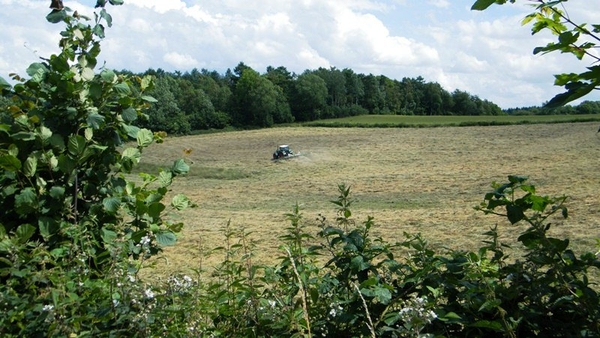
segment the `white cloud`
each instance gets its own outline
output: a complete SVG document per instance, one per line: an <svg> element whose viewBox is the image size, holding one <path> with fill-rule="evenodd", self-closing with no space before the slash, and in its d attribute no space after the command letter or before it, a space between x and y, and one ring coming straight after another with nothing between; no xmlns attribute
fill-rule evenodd
<svg viewBox="0 0 600 338"><path fill-rule="evenodd" d="M163 56L163 60L177 69L192 69L198 66L198 61L188 54L182 54L175 52L169 52Z"/></svg>
<svg viewBox="0 0 600 338"><path fill-rule="evenodd" d="M428 3L436 7L441 8L446 8L450 7L450 2L447 0L429 0Z"/></svg>

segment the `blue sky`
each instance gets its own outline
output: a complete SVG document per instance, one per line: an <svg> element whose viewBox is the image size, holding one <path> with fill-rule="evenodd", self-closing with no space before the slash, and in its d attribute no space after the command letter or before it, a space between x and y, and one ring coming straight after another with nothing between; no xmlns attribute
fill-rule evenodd
<svg viewBox="0 0 600 338"><path fill-rule="evenodd" d="M526 1L519 1L514 5L494 6L483 12L470 11L473 0L396 0L380 1L358 0L125 0L125 6L107 7L114 20L113 28L108 29L101 56L109 68L143 71L149 68L185 71L200 67L223 72L242 61L259 72L264 72L267 66L283 66L295 73L320 67L350 68L360 73L382 74L391 78L424 76L425 80L438 82L448 90L461 89L497 103L503 108L540 105L562 90L554 86L552 73L581 72L590 61L579 61L569 55L552 54L534 57L531 50L552 40L551 36L542 34L531 36L529 27L520 26L520 21L527 12ZM57 51L58 32L62 26L45 23L44 17L48 11L49 0L0 0L3 10L0 14L0 76L7 78L12 71L22 74L30 63ZM589 22L600 17L600 6L590 6L588 1L568 1L568 12L575 20ZM88 15L92 13L95 0L65 1L65 5ZM600 93L586 98L600 101Z"/></svg>

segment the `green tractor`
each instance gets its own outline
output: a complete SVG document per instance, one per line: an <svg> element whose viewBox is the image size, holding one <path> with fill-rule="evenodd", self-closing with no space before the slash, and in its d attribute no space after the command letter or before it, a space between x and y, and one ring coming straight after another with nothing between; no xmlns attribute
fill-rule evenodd
<svg viewBox="0 0 600 338"><path fill-rule="evenodd" d="M273 160L287 159L301 155L299 154L295 154L289 147L289 145L279 145L273 154Z"/></svg>

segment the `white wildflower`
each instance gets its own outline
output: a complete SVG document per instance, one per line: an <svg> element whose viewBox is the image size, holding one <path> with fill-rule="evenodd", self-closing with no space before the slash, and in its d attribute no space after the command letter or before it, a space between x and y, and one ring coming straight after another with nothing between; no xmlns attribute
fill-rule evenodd
<svg viewBox="0 0 600 338"><path fill-rule="evenodd" d="M272 300L268 300L268 302L271 308L275 308L276 304L277 304L276 301Z"/></svg>
<svg viewBox="0 0 600 338"><path fill-rule="evenodd" d="M141 246L142 245L146 245L150 244L151 240L149 236L143 236L140 241Z"/></svg>
<svg viewBox="0 0 600 338"><path fill-rule="evenodd" d="M334 306L330 309L329 314L331 317L335 317L340 313L342 312L343 308L339 305L337 305L337 307Z"/></svg>
<svg viewBox="0 0 600 338"><path fill-rule="evenodd" d="M50 312L51 311L54 309L54 306L49 304L50 305L44 305L42 309L44 311Z"/></svg>
<svg viewBox="0 0 600 338"><path fill-rule="evenodd" d="M149 288L145 290L144 293L146 297L146 298L151 299L153 299L155 295L153 291Z"/></svg>

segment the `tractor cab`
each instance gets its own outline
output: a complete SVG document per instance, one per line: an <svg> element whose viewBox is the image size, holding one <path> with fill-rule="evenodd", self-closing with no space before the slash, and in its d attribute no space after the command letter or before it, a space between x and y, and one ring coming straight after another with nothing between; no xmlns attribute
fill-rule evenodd
<svg viewBox="0 0 600 338"><path fill-rule="evenodd" d="M280 159L289 157L293 157L294 155L293 151L289 148L289 145L279 145L276 150L273 154L273 159Z"/></svg>

